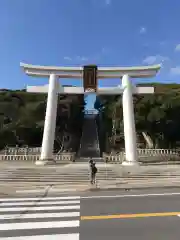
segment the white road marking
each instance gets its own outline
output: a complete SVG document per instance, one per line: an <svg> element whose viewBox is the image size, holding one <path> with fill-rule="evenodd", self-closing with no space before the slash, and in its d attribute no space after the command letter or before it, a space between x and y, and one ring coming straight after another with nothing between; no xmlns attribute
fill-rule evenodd
<svg viewBox="0 0 180 240"><path fill-rule="evenodd" d="M44 207L46 206L40 207L30 207L32 208L24 207L20 207L16 208L12 207L13 208L9 207L11 208L0 208L0 212L17 211L36 211L45 210L43 211L52 210L65 210L80 209L80 205L70 205L66 206L50 206Z"/></svg>
<svg viewBox="0 0 180 240"><path fill-rule="evenodd" d="M107 196L109 195L104 196L106 195L94 196L82 196L81 199L94 199L109 198L121 198L136 197L146 197L161 196L179 196L180 194L180 192L176 193L160 193L144 194L135 194L119 195L111 195Z"/></svg>
<svg viewBox="0 0 180 240"><path fill-rule="evenodd" d="M0 231L7 230L17 230L34 229L45 229L49 228L50 229L55 228L78 227L79 227L80 223L80 221L78 220L75 220L71 221L56 221L40 222L36 222L18 223L4 223L0 224Z"/></svg>
<svg viewBox="0 0 180 240"><path fill-rule="evenodd" d="M43 198L39 197L23 198L0 198L0 202L5 202L5 201L9 202L14 201L39 201L37 200L41 201L58 200L73 200L80 199L80 196L66 196L62 197L41 197Z"/></svg>
<svg viewBox="0 0 180 240"><path fill-rule="evenodd" d="M45 192L45 189L33 189L35 190L29 189L30 190L26 189L28 190L16 190L16 193L40 193ZM75 191L74 192L78 190L74 188L73 189L71 188L66 188L62 189L64 188L55 189L51 188L50 190L49 188L49 192L71 192Z"/></svg>
<svg viewBox="0 0 180 240"><path fill-rule="evenodd" d="M42 198L38 197L24 198L1 198L0 209L0 234L2 234L1 231L6 231L10 232L14 230L20 230L20 235L21 235L21 230L29 230L33 231L33 229L41 230L42 229L50 229L52 232L52 234L48 235L21 236L14 237L0 237L0 239L5 240L50 240L48 239L57 240L79 240L79 234L80 218L80 197L74 196L70 197L64 196L62 197L50 197ZM77 229L76 233L71 233L70 229L68 234L53 234L53 231L54 228L59 229L64 228L68 228ZM13 220L13 222L8 223L2 220L7 220L9 219ZM29 222L17 222L21 219L25 219ZM56 210L56 212L48 212L48 210ZM60 211L58 210L70 210L68 211ZM61 217L63 219L57 219ZM44 212L37 212L42 211ZM25 211L25 213L22 212Z"/></svg>
<svg viewBox="0 0 180 240"><path fill-rule="evenodd" d="M10 207L16 206L14 207L18 206L22 206L25 205L29 206L38 205L61 205L66 204L64 205L73 204L80 204L80 200L75 200L69 201L70 200L66 201L55 201L51 202L47 201L46 203L46 201L40 202L42 201L36 202L24 202L26 201L20 202L16 202L18 203L14 202L14 203L8 202L4 202L0 203L0 207L5 206L12 206Z"/></svg>
<svg viewBox="0 0 180 240"><path fill-rule="evenodd" d="M8 214L2 215L1 213L0 218L0 220L11 219L15 220L19 219L23 219L38 218L53 218L70 217L80 217L80 212L62 212L58 213L58 212L56 213L35 213L21 214L23 215L19 214Z"/></svg>
<svg viewBox="0 0 180 240"><path fill-rule="evenodd" d="M1 238L1 240L79 240L79 234L75 234L71 233L73 234L65 234L49 235L42 235L30 236L14 237L9 237Z"/></svg>

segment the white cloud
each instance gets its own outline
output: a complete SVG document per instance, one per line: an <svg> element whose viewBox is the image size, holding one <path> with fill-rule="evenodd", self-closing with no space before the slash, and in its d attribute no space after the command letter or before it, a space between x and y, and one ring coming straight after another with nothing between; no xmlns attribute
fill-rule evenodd
<svg viewBox="0 0 180 240"><path fill-rule="evenodd" d="M160 63L164 63L164 62L169 60L169 58L164 56L158 55L154 55L150 56L147 56L143 61L144 64L153 64Z"/></svg>
<svg viewBox="0 0 180 240"><path fill-rule="evenodd" d="M170 69L170 73L174 75L180 75L180 66L176 66L176 67Z"/></svg>
<svg viewBox="0 0 180 240"><path fill-rule="evenodd" d="M175 51L180 51L180 44L177 44L175 48Z"/></svg>
<svg viewBox="0 0 180 240"><path fill-rule="evenodd" d="M88 61L88 58L84 56L76 56L76 59L79 61L84 61L82 62L87 61Z"/></svg>
<svg viewBox="0 0 180 240"><path fill-rule="evenodd" d="M108 5L112 4L111 3L111 0L105 0L105 4Z"/></svg>
<svg viewBox="0 0 180 240"><path fill-rule="evenodd" d="M66 56L65 55L64 60L69 61L80 61L85 62L83 61L88 61L88 58L84 56L80 56L72 57Z"/></svg>
<svg viewBox="0 0 180 240"><path fill-rule="evenodd" d="M145 27L141 27L140 30L140 34L143 34L147 32L147 28Z"/></svg>
<svg viewBox="0 0 180 240"><path fill-rule="evenodd" d="M72 58L67 56L66 57L65 55L64 60L71 61L72 61Z"/></svg>
<svg viewBox="0 0 180 240"><path fill-rule="evenodd" d="M149 64L153 64L157 59L157 57L155 56L150 56L146 57L143 61L143 63Z"/></svg>

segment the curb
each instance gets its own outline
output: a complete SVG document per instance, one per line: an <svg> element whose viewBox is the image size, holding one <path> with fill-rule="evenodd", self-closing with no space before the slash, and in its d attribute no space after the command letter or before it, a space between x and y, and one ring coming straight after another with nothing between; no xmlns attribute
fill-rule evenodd
<svg viewBox="0 0 180 240"><path fill-rule="evenodd" d="M92 192L110 191L124 191L139 190L144 190L155 189L153 190L158 189L163 189L161 188L165 189L180 188L179 184L178 186L176 185L172 185L174 186L146 186L142 187L144 186L140 187L125 187L119 188L115 187L109 188L90 188L85 191L89 192L87 191Z"/></svg>
<svg viewBox="0 0 180 240"><path fill-rule="evenodd" d="M55 189L53 190L55 191L50 191L49 190L48 195L55 194L57 195L59 192L60 196L62 194L69 194L84 193L93 192L114 191L125 192L135 190L149 190L168 189L172 189L176 188L180 189L180 186L174 185L170 186L154 186L130 187L114 188L116 187L106 188L94 188L78 189L74 189L72 192L72 189L66 190L66 191ZM27 190L18 192L18 191L0 192L0 197L4 198L17 196L21 196L23 195L28 196L28 195L32 196L37 196L39 197L44 196L45 190L43 192L42 189L40 191L36 190L38 191Z"/></svg>

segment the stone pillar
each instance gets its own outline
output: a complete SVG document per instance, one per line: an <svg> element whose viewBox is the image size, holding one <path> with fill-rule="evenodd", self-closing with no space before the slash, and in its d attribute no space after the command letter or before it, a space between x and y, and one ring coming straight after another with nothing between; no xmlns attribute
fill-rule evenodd
<svg viewBox="0 0 180 240"><path fill-rule="evenodd" d="M40 160L36 161L36 164L39 165L44 165L50 163L55 163L54 159L53 158L53 151L55 134L56 124L57 109L58 93L59 86L58 82L57 77L55 74L51 74L49 80L48 94L47 101L46 113L44 125L44 130L42 144L41 155Z"/></svg>
<svg viewBox="0 0 180 240"><path fill-rule="evenodd" d="M128 75L124 75L122 79L123 94L122 99L123 112L124 132L125 148L126 160L121 164L126 165L132 165L137 164L137 151L136 138L135 123L134 116L133 97L133 88L130 80Z"/></svg>

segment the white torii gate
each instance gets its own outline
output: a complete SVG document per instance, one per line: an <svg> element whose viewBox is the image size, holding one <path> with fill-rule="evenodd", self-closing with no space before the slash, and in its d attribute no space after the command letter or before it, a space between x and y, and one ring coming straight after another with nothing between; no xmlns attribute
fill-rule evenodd
<svg viewBox="0 0 180 240"><path fill-rule="evenodd" d="M154 65L152 66L128 67L99 67L97 70L97 79L114 78L122 78L122 86L114 87L97 87L96 93L100 95L115 95L122 94L123 116L124 126L124 130L125 150L126 158L122 165L133 165L138 164L137 159L136 133L135 126L134 114L133 99L133 94L154 94L154 87L136 87L131 84L130 78L146 78L155 76L160 69L162 65ZM83 79L83 67L64 67L42 66L32 65L21 63L20 64L26 74L30 76L41 77L49 77L49 84L42 86L27 86L27 92L42 93L48 93L46 112L42 145L41 155L40 159L35 163L38 165L42 165L46 164L50 162L54 162L53 156L53 152L55 133L56 124L57 106L58 94L82 94L87 93L84 89L84 87L73 87L61 86L58 81L58 78L72 78Z"/></svg>

